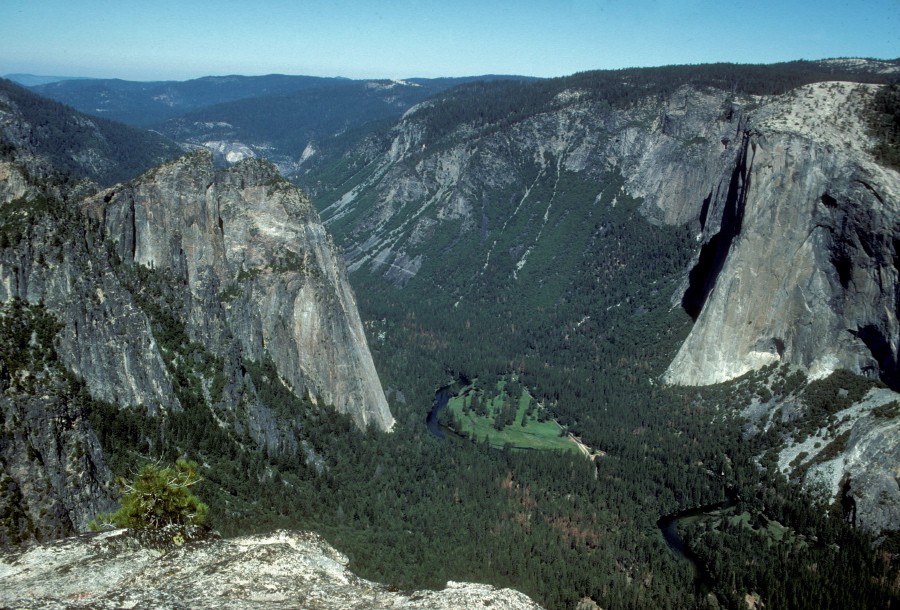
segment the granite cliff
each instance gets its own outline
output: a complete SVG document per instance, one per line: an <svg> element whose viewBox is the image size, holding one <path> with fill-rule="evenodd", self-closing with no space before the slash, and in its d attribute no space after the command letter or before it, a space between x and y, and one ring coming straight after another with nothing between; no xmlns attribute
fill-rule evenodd
<svg viewBox="0 0 900 610"><path fill-rule="evenodd" d="M174 413L206 410L233 442L276 455L295 456L303 453L298 417L262 400L245 367L269 365L281 383L298 395L323 400L350 414L358 425L390 430L393 421L370 356L344 266L308 200L266 163L255 160L216 174L206 152L169 162L133 181L83 199L88 183L69 185L41 157L16 148L11 159L0 164L3 213L0 249L0 318L4 342L0 367L0 425L0 454L2 541L8 543L81 531L96 513L115 507L109 484L111 474L90 418L124 409L136 417L165 418Z"/></svg>
<svg viewBox="0 0 900 610"><path fill-rule="evenodd" d="M353 416L358 425L390 429L393 421L371 359L344 267L309 200L294 186L282 179L272 164L252 159L217 173L213 168L211 155L204 151L162 166L130 183L104 191L83 203L88 215L99 223L101 237L114 243L113 252L124 264L164 270L186 287L182 302L188 335L212 354L240 353L240 357L258 361L271 358L285 381L299 394L310 392Z"/></svg>
<svg viewBox="0 0 900 610"><path fill-rule="evenodd" d="M526 294L554 289L553 275L566 275L573 284L602 282L603 278L577 278L566 265L567 250L590 253L592 244L610 237L611 224L593 227L602 210L637 198L644 221L659 226L685 227L693 237L693 255L675 286L646 286L643 295L670 289L672 307L685 310L694 323L660 380L671 385L706 385L729 381L773 363L793 367L816 381L842 369L900 387L898 309L900 198L900 173L876 162L869 118L873 97L883 85L825 81L801 86L780 95L739 94L712 87L682 86L667 94L647 95L625 106L612 106L586 89L567 88L533 114L487 125L474 120L437 131L440 104L413 107L383 138L368 137L344 155L342 180L336 188L309 183L323 204L322 217L345 249L348 266L361 284L421 288L465 265L469 271L464 283L440 282L438 286L459 296L457 304L473 298L481 277ZM900 505L895 469L899 438L884 431L897 423L895 417L870 420L867 408L849 411L840 433L854 432L837 462L831 456L826 487L836 496L849 472L860 500L861 522L871 529L897 528L900 518L893 507ZM645 300L610 304L629 307L642 316ZM565 293L547 299L554 309L564 305ZM616 329L600 328L596 339L607 341ZM825 447L837 432L807 442ZM565 332L572 333L593 314L588 312ZM773 418L782 406L771 400L766 407ZM786 447L799 442L788 434Z"/></svg>
<svg viewBox="0 0 900 610"><path fill-rule="evenodd" d="M803 366L815 379L840 368L880 378L897 388L897 347L900 340L896 319L896 246L900 174L877 164L868 152L873 143L868 135L864 112L874 88L844 83L822 83L801 88L756 109L734 139L735 159L708 192L708 208L701 210L701 251L687 291L697 309L697 323L667 372L666 380L678 384L706 384L730 379L775 360Z"/></svg>

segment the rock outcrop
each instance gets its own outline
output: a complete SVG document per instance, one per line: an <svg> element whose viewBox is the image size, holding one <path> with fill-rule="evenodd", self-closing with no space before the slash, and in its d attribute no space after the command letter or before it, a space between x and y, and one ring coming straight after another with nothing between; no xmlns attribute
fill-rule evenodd
<svg viewBox="0 0 900 610"><path fill-rule="evenodd" d="M308 200L265 162L251 161L216 174L208 152L170 162L136 180L75 203L86 184L68 190L44 160L18 148L12 160L0 162L0 202L4 207L0 238L0 420L0 545L81 532L96 514L116 507L109 486L111 474L89 417L94 400L150 418L190 408L207 409L244 444L278 455L302 455L296 414L285 413L260 398L244 364L271 363L281 380L300 397L307 392L350 414L358 425L390 430L393 420L370 355L343 264ZM184 396L199 404L185 405Z"/></svg>
<svg viewBox="0 0 900 610"><path fill-rule="evenodd" d="M214 171L211 154L203 151L169 163L129 183L100 193L83 204L89 215L98 221L102 237L113 242L116 255L125 263L166 271L188 288L184 303L188 334L213 354L233 353L232 336L242 357L261 362L270 357L284 380L299 396L307 390L347 413L363 428L370 424L385 431L392 427L392 418L370 354L343 263L307 197L280 176L274 166L259 160L248 160L221 172Z"/></svg>
<svg viewBox="0 0 900 610"><path fill-rule="evenodd" d="M840 368L878 377L897 388L900 329L897 322L897 228L900 217L900 174L877 164L866 151L871 144L864 120L864 109L874 87L842 83L822 83L801 88L756 110L733 146L741 152L731 172L730 188L711 191L709 210L702 213L702 247L686 293L698 312L695 326L665 375L668 382L692 385L725 381L776 360L805 367L815 379Z"/></svg>
<svg viewBox="0 0 900 610"><path fill-rule="evenodd" d="M522 593L480 584L449 582L444 590L392 591L382 585L357 577L347 569L347 558L314 533L281 530L266 534L225 540L217 539L173 545L164 554L138 544L127 529L95 534L88 534L35 546L0 556L0 604L9 609L117 608L224 609L275 608L358 609L405 608L414 609L501 608L513 610L539 610L539 606Z"/></svg>
<svg viewBox="0 0 900 610"><path fill-rule="evenodd" d="M822 498L842 504L847 521L873 533L895 529L900 525L900 401L900 394L889 389L877 388L869 391L862 399L835 413L831 424L819 427L809 434L785 436L777 453L776 469L787 477L800 481L808 488L820 491ZM743 414L747 419L748 433L753 434L778 422L803 421L804 401L790 398L778 404L758 403L747 408Z"/></svg>

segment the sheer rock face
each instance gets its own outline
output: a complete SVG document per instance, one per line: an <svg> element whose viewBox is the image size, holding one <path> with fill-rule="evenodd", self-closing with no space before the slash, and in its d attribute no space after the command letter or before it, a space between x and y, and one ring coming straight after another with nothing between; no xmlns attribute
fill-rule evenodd
<svg viewBox="0 0 900 610"><path fill-rule="evenodd" d="M735 165L725 168L720 185L729 179L729 189L714 188L708 210L701 218L703 245L682 301L695 309L697 322L664 377L669 383L708 384L730 379L776 360L806 367L813 377L826 376L839 367L881 378L894 387L900 382L898 308L897 227L900 220L900 174L880 166L864 151L870 146L862 112L873 87L839 83L823 83L802 88L755 111L734 146L740 150Z"/></svg>
<svg viewBox="0 0 900 610"><path fill-rule="evenodd" d="M83 219L48 214L5 234L8 247L0 249L0 302L6 310L12 300L38 305L61 325L54 342L55 354L64 369L82 380L92 397L122 405L145 406L149 411L176 406L171 383L147 320L135 305L131 294L120 285L95 234ZM97 513L116 508L108 487L111 477L102 450L77 396L72 396L71 387L53 371L27 371L28 391L14 387L6 363L0 361L0 514L4 515L0 546L38 537L62 536L83 529ZM40 197L41 192L25 174L20 163L0 163L0 201ZM52 171L35 158L28 158L29 172L52 176ZM13 213L25 218L32 213L25 209ZM4 231L17 220L7 216Z"/></svg>
<svg viewBox="0 0 900 610"><path fill-rule="evenodd" d="M368 141L351 153L370 164L366 180L345 192L332 193L336 201L321 212L326 224L339 222L350 272L372 273L402 287L433 257L432 236L480 234L481 250L473 254L472 266L495 264L489 247L507 227L503 222L490 224L484 210L496 203L498 189L515 194L515 216L540 219L548 207L527 194L539 176L559 176L563 169L600 182L612 172L622 176L628 195L644 198L641 210L651 222L692 226L699 245L695 263L672 305L685 307L697 323L664 377L668 383L707 384L727 380L776 360L805 367L816 377L842 367L900 385L895 261L900 175L873 162L865 112L878 86L833 82L807 85L782 96L732 96L722 91L682 88L663 100L647 99L626 110L614 109L575 90L559 95L559 107L494 131L461 124L443 146L422 147L430 142L413 108L391 132L392 140L379 154ZM531 236L521 237L522 248L529 248Z"/></svg>
<svg viewBox="0 0 900 610"><path fill-rule="evenodd" d="M143 405L149 412L177 405L168 373L160 356L147 319L135 304L131 293L120 284L114 274L105 250L90 227L79 220L56 218L48 214L27 230L15 247L0 249L0 303L16 298L31 303L43 302L63 326L55 348L66 369L85 380L92 397L106 401L131 406ZM20 168L10 164L0 168L0 177L6 169L10 184L21 184L6 201L20 197L36 197L39 193L22 178Z"/></svg>
<svg viewBox="0 0 900 610"><path fill-rule="evenodd" d="M123 271L133 262L162 271L173 310L166 313L183 321L188 335L219 359L226 380L219 399L213 399L208 378L202 382L215 415L271 453L300 454L295 420L260 401L241 361L272 358L284 380L300 395L307 389L352 415L359 425L389 429L393 421L370 356L343 265L307 199L263 162L251 162L216 175L206 154L175 161L129 185L112 188L86 201L87 217L72 210L76 206L61 188L57 194L64 202L50 214L12 204L4 221L0 251L0 305L20 301L50 314L60 328L53 340L53 358L62 368L29 372L28 388L11 388L7 362L0 365L0 545L82 531L97 513L116 509L109 486L111 474L78 392L62 374L71 374L92 398L152 415L182 408L148 315L139 300L145 287ZM0 163L0 201L41 201L44 193L20 163ZM23 155L31 176L54 174L40 159Z"/></svg>
<svg viewBox="0 0 900 610"><path fill-rule="evenodd" d="M161 554L138 545L125 529L99 534L89 534L32 547L0 557L0 603L6 608L120 608L124 607L183 608L305 608L330 609L419 608L423 609L496 608L537 610L541 607L517 591L478 584L449 582L444 590L393 592L379 584L359 578L345 568L349 560L314 533L281 530L266 534L233 539L190 542Z"/></svg>
<svg viewBox="0 0 900 610"><path fill-rule="evenodd" d="M115 243L116 252L123 261L165 271L185 283L189 296L185 300L189 335L214 354L228 353L238 349L242 356L257 361L270 357L289 386L300 395L307 389L352 416L358 425L390 429L393 423L368 347L342 261L306 196L281 178L272 164L250 159L222 172L214 172L211 156L205 151L171 162L130 183L107 190L85 203L89 214L100 222L102 235Z"/></svg>

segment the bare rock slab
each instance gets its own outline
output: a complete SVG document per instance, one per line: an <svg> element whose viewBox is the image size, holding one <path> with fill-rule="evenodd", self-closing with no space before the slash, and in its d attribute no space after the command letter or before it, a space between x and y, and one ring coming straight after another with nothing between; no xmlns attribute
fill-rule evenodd
<svg viewBox="0 0 900 610"><path fill-rule="evenodd" d="M165 553L140 546L127 529L97 534L85 534L0 555L0 606L13 609L113 608L196 609L314 608L323 609L425 608L430 609L489 608L536 610L541 607L520 592L481 584L448 582L445 589L396 592L352 574L347 568L348 559L315 533L281 530L259 535L187 543Z"/></svg>

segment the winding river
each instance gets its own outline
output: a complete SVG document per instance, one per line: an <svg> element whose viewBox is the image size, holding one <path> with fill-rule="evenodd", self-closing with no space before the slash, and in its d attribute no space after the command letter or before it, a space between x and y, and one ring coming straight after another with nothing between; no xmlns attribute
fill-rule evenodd
<svg viewBox="0 0 900 610"><path fill-rule="evenodd" d="M442 440L446 438L446 434L449 430L439 424L437 419L439 411L448 404L450 396L450 386L445 386L437 391L434 396L434 404L429 414L426 419L426 425L429 431L436 437Z"/></svg>
<svg viewBox="0 0 900 610"><path fill-rule="evenodd" d="M662 516L657 520L657 526L660 530L667 545L676 559L689 562L693 569L695 576L695 586L698 593L712 591L715 585L715 581L704 565L702 561L685 543L678 532L678 525L683 524L688 524L718 516L715 512L732 507L736 502L738 494L734 488L725 488L726 500L718 503L693 508Z"/></svg>

